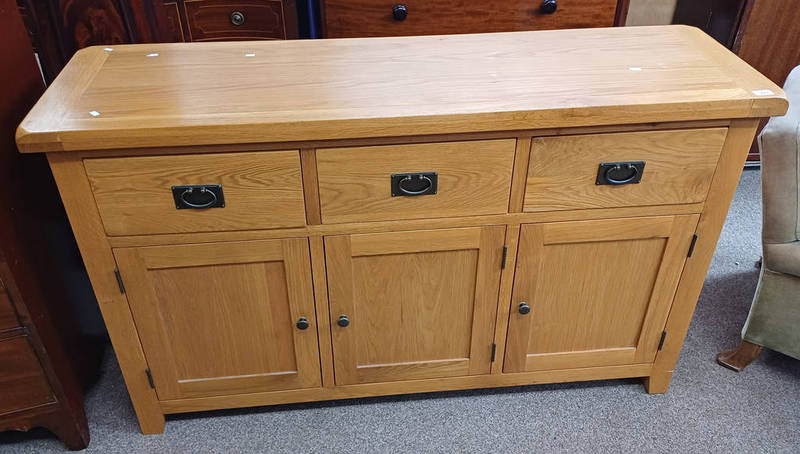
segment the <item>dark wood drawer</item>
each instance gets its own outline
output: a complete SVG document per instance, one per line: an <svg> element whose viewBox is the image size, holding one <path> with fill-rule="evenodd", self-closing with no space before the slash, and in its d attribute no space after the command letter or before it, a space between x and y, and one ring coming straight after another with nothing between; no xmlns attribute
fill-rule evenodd
<svg viewBox="0 0 800 454"><path fill-rule="evenodd" d="M461 0L323 0L326 38L345 37L390 36L496 32L510 31L596 27L611 27L614 23L618 0L558 0L556 11L548 15L541 11L542 0L488 0L477 2L466 2ZM404 20L396 20L392 9L399 4L405 5L407 15Z"/></svg>
<svg viewBox="0 0 800 454"><path fill-rule="evenodd" d="M32 407L54 401L51 389L39 362L30 345L26 336L12 338L0 342L0 414Z"/></svg>
<svg viewBox="0 0 800 454"><path fill-rule="evenodd" d="M0 332L6 330L18 327L19 323L16 315L4 285L0 281Z"/></svg>
<svg viewBox="0 0 800 454"><path fill-rule="evenodd" d="M191 41L238 40L277 39L288 39L297 37L296 8L294 1L267 0L199 0L185 2L186 21Z"/></svg>

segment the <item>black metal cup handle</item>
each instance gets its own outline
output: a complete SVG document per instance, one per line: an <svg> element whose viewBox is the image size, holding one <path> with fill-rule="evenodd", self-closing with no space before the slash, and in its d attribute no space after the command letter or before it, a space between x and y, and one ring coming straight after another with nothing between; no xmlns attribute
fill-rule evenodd
<svg viewBox="0 0 800 454"><path fill-rule="evenodd" d="M632 169L633 173L628 178L622 179L615 179L610 176L611 172L619 170L623 168L623 165L618 165L613 167L609 167L606 171L604 176L608 183L615 185L621 185L629 183L636 180L639 175L639 170L636 166L629 164L624 165L627 169Z"/></svg>
<svg viewBox="0 0 800 454"><path fill-rule="evenodd" d="M200 190L201 193L205 193L210 195L211 197L210 201L200 204L189 202L186 198L187 195L192 194L194 190L190 188L186 190L181 194L180 198L182 203L191 208L200 209L212 207L214 205L215 205L218 199L216 194L212 191L202 188Z"/></svg>
<svg viewBox="0 0 800 454"><path fill-rule="evenodd" d="M416 191L412 191L407 189L402 186L404 182L413 180L411 176L407 176L399 181L397 185L398 189L402 194L411 196L416 195L422 195L430 191L433 187L433 182L428 176L424 175L420 175L417 177L428 182L427 186L422 189Z"/></svg>

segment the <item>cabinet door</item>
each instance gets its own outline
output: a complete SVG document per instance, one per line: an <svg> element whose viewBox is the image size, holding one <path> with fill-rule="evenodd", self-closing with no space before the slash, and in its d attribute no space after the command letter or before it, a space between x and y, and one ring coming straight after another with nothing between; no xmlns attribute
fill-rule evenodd
<svg viewBox="0 0 800 454"><path fill-rule="evenodd" d="M482 374L489 373L498 294L505 226L334 236L325 238L336 384L346 384ZM342 315L348 318L350 324L339 322Z"/></svg>
<svg viewBox="0 0 800 454"><path fill-rule="evenodd" d="M319 356L308 244L307 238L293 239L161 246L116 249L114 253L122 276L136 325L155 384L159 400L303 388L320 386ZM304 316L310 326L304 330L298 322Z"/></svg>
<svg viewBox="0 0 800 454"><path fill-rule="evenodd" d="M514 372L644 363L653 361L699 216L689 215L523 225L521 231L508 333L504 372Z"/></svg>

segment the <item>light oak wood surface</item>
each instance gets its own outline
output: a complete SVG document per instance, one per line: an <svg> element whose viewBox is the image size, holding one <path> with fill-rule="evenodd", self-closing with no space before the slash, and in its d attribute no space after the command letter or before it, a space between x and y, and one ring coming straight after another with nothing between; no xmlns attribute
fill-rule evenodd
<svg viewBox="0 0 800 454"><path fill-rule="evenodd" d="M603 207L691 203L702 202L707 194L727 131L725 128L571 136L536 138L532 141L523 208L524 212ZM645 161L640 183L620 185L596 185L600 163Z"/></svg>
<svg viewBox="0 0 800 454"><path fill-rule="evenodd" d="M47 152L143 432L163 432L165 413L367 396L641 376L650 393L667 390L748 147L760 118L786 112L784 93L701 32L683 26L296 42L118 46L81 51L20 126L18 138L22 152ZM170 189L173 184L223 184L227 207L177 213ZM612 188L594 185L599 162L646 160L642 183ZM390 198L391 173L438 171L438 195ZM197 69L195 78L179 77L188 65ZM523 300L533 309L528 315L518 311ZM295 324L301 316L310 322L304 331ZM341 314L350 318L347 327L337 324Z"/></svg>
<svg viewBox="0 0 800 454"><path fill-rule="evenodd" d="M507 352L503 372L512 372L641 363L653 361L664 324L688 249L698 216L681 216L523 225L521 232L514 291L511 303ZM523 313L518 308L523 302L529 306L531 312Z"/></svg>
<svg viewBox="0 0 800 454"><path fill-rule="evenodd" d="M170 399L321 386L308 240L296 239L115 249L115 255L125 282L131 308L160 399ZM294 325L303 316L310 326L302 331Z"/></svg>
<svg viewBox="0 0 800 454"><path fill-rule="evenodd" d="M788 104L782 90L699 30L681 25L442 36L246 42L142 44L87 48L78 52L20 126L16 137L22 152L180 146L208 144L240 144L474 132L751 117L783 114ZM193 67L193 77L185 77L185 67Z"/></svg>
<svg viewBox="0 0 800 454"><path fill-rule="evenodd" d="M710 263L743 167L758 124L758 119L735 121L731 124L706 202L706 206L700 216L696 232L698 237L692 257L686 261L665 328L667 332L663 348L656 356L652 373L644 383L649 393L663 393L667 391L674 368L678 360Z"/></svg>
<svg viewBox="0 0 800 454"><path fill-rule="evenodd" d="M323 223L334 223L446 217L457 215L481 215L506 213L508 208L515 144L514 138L504 140L453 142L389 146L318 149L316 154L319 184L319 194ZM437 194L417 196L391 196L391 175L410 172L436 172L438 177Z"/></svg>
<svg viewBox="0 0 800 454"><path fill-rule="evenodd" d="M134 409L142 432L148 434L163 432L165 422L155 390L150 386L146 373L148 366L126 295L121 292L114 273L116 263L97 208L81 157L69 154L48 154L48 160L62 199L106 326Z"/></svg>
<svg viewBox="0 0 800 454"><path fill-rule="evenodd" d="M301 402L354 398L381 395L394 395L453 390L457 390L553 383L625 378L644 377L650 373L652 364L635 364L633 365L578 368L563 370L549 370L510 374L484 375L413 380L401 382L371 383L338 386L334 388L321 390L314 389L256 393L227 396L160 401L162 411L167 414L192 412L227 408L250 407L262 405L274 405Z"/></svg>
<svg viewBox="0 0 800 454"><path fill-rule="evenodd" d="M128 235L211 231L244 230L261 228L303 226L306 222L299 151L276 151L259 153L139 157L86 159L84 163L106 231L110 235ZM177 210L171 187L178 185L208 185L221 184L225 202L224 208Z"/></svg>
<svg viewBox="0 0 800 454"><path fill-rule="evenodd" d="M500 226L478 228L384 233L325 237L336 381L337 385L467 375L488 374L500 276L500 261L505 228ZM343 327L336 325L341 314L350 318L350 325Z"/></svg>

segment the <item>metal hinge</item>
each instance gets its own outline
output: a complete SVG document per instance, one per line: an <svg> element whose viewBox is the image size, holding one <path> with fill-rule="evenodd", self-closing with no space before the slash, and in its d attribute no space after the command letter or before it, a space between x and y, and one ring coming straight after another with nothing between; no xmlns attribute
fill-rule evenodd
<svg viewBox="0 0 800 454"><path fill-rule="evenodd" d="M663 331L658 345L658 349L659 351L663 349L662 348L664 344L667 333L666 329L665 331Z"/></svg>
<svg viewBox="0 0 800 454"><path fill-rule="evenodd" d="M155 387L151 371L148 367L145 371L149 384L151 388L155 389Z"/></svg>
<svg viewBox="0 0 800 454"><path fill-rule="evenodd" d="M122 278L120 273L118 269L115 269L114 272L119 288L120 292L124 294L126 292Z"/></svg>
<svg viewBox="0 0 800 454"><path fill-rule="evenodd" d="M496 353L496 347L497 347L496 343L494 343L492 344L491 355L491 362L493 362L495 361Z"/></svg>
<svg viewBox="0 0 800 454"><path fill-rule="evenodd" d="M506 265L507 256L508 250L508 246L504 244L502 254L501 269L504 269Z"/></svg>
<svg viewBox="0 0 800 454"><path fill-rule="evenodd" d="M698 235L696 234L694 234L691 241L689 250L687 256L687 257L691 257L693 253L698 237Z"/></svg>

